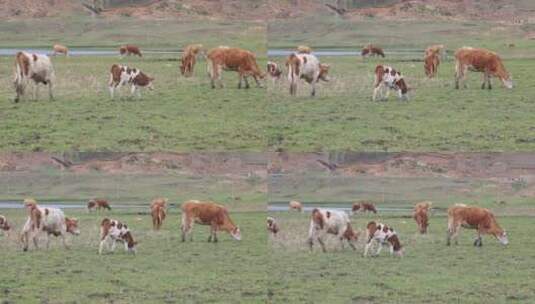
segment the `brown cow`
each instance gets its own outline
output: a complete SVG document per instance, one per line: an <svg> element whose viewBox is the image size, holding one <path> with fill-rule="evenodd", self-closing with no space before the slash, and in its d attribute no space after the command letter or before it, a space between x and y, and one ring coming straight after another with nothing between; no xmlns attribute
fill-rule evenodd
<svg viewBox="0 0 535 304"><path fill-rule="evenodd" d="M373 44L369 44L363 48L361 52L361 56L363 57L370 56L380 56L384 58L385 56L383 49L377 46L371 45Z"/></svg>
<svg viewBox="0 0 535 304"><path fill-rule="evenodd" d="M180 58L181 63L180 68L181 74L186 77L192 76L194 71L194 67L196 63L197 56L203 51L203 44L191 44L193 45L188 45L184 48L181 59Z"/></svg>
<svg viewBox="0 0 535 304"><path fill-rule="evenodd" d="M111 207L107 200L98 198L96 199L91 199L87 204L88 211L106 209L111 211Z"/></svg>
<svg viewBox="0 0 535 304"><path fill-rule="evenodd" d="M417 224L418 225L418 229L421 234L425 234L427 233L428 221L428 212L432 204L431 202L420 202L416 204L414 208L413 217Z"/></svg>
<svg viewBox="0 0 535 304"><path fill-rule="evenodd" d="M120 55L123 56L126 54L128 56L132 55L136 55L140 57L142 57L142 54L139 47L134 45L126 44L128 45L124 45L119 48Z"/></svg>
<svg viewBox="0 0 535 304"><path fill-rule="evenodd" d="M352 206L352 211L353 213L360 212L372 212L376 215L377 211L374 204L370 202L364 201L360 201L362 202L354 203Z"/></svg>
<svg viewBox="0 0 535 304"><path fill-rule="evenodd" d="M273 234L274 235L276 235L279 231L279 227L277 221L272 217L267 217L267 230Z"/></svg>
<svg viewBox="0 0 535 304"><path fill-rule="evenodd" d="M245 89L249 88L248 77L252 76L258 87L262 87L258 79L262 79L266 76L261 71L256 61L256 55L249 51L237 48L231 48L224 46L220 46L209 51L207 57L207 65L208 71L211 81L211 87L215 89L216 85L215 82L218 81L221 88L223 88L222 77L222 70L231 71L236 71L239 75L239 81L238 88L242 88L242 82L245 81Z"/></svg>
<svg viewBox="0 0 535 304"><path fill-rule="evenodd" d="M441 45L432 45L426 48L424 58L430 55L436 54L437 55L441 57L443 56L444 50L444 45L440 44Z"/></svg>
<svg viewBox="0 0 535 304"><path fill-rule="evenodd" d="M301 45L296 48L296 52L299 54L310 54L312 53L312 49L309 46Z"/></svg>
<svg viewBox="0 0 535 304"><path fill-rule="evenodd" d="M181 226L182 234L182 241L185 242L188 234L190 234L190 239L192 242L192 238L191 234L194 223L211 226L210 237L209 235L208 242L218 242L216 231L227 231L235 240L241 240L241 233L239 227L234 224L230 217L226 208L225 207L212 202L203 202L196 200L190 200L182 204L181 208L182 210L182 222Z"/></svg>
<svg viewBox="0 0 535 304"><path fill-rule="evenodd" d="M492 76L497 77L501 80L504 86L509 89L513 89L513 83L510 75L505 68L501 59L497 54L489 50L467 47L459 48L455 53L456 63L455 88L459 90L459 84L461 80L464 84L464 88L466 88L466 77L467 71L471 71L483 73L483 82L481 88L485 89L486 84L489 90L492 89L491 80Z"/></svg>
<svg viewBox="0 0 535 304"><path fill-rule="evenodd" d="M289 209L292 210L292 209L301 212L303 212L303 208L302 203L298 201L293 200L289 202Z"/></svg>
<svg viewBox="0 0 535 304"><path fill-rule="evenodd" d="M150 208L151 208L151 213L153 225L153 229L155 230L159 230L165 219L166 215L166 206L168 199L166 198L157 198L152 201Z"/></svg>
<svg viewBox="0 0 535 304"><path fill-rule="evenodd" d="M68 56L68 53L69 51L67 47L59 44L54 44L53 47L53 55L56 56L58 54L65 54L63 55Z"/></svg>
<svg viewBox="0 0 535 304"><path fill-rule="evenodd" d="M440 66L440 61L439 56L435 53L431 53L424 58L424 67L425 73L428 78L433 78L437 75L438 69L439 64Z"/></svg>
<svg viewBox="0 0 535 304"><path fill-rule="evenodd" d="M490 210L484 208L468 206L461 204L456 204L448 209L448 224L447 245L449 246L452 238L455 240L455 244L458 244L458 237L461 227L471 229L477 229L477 236L474 242L474 246L482 246L482 234L490 234L495 236L503 246L508 244L508 239L506 231L499 226L493 214Z"/></svg>

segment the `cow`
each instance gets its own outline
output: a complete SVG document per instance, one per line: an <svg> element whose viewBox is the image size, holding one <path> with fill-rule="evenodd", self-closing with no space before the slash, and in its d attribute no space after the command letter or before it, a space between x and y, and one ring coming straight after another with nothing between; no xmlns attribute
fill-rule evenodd
<svg viewBox="0 0 535 304"><path fill-rule="evenodd" d="M308 237L307 242L311 251L313 250L314 239L321 245L323 252L326 252L324 240L327 234L335 235L338 239L343 250L345 240L353 250L357 250L354 243L357 241L359 233L352 228L348 215L344 211L315 208L312 212L311 217Z"/></svg>
<svg viewBox="0 0 535 304"><path fill-rule="evenodd" d="M500 79L505 87L509 89L513 89L513 82L510 75L505 68L501 59L497 54L489 50L469 47L464 47L459 49L455 53L455 58L456 62L455 69L455 88L459 89L461 80L464 84L464 88L466 88L466 77L467 71L471 71L483 73L483 81L481 89L485 89L486 86L490 91L492 88L491 81L491 77L496 77Z"/></svg>
<svg viewBox="0 0 535 304"><path fill-rule="evenodd" d="M151 203L151 212L153 227L154 230L159 230L165 219L166 215L166 206L168 199L166 198L155 198Z"/></svg>
<svg viewBox="0 0 535 304"><path fill-rule="evenodd" d="M64 54L62 55L68 56L69 50L67 47L59 44L54 44L53 47L53 55L55 56L59 54Z"/></svg>
<svg viewBox="0 0 535 304"><path fill-rule="evenodd" d="M362 57L371 56L380 56L384 58L385 56L383 49L377 46L371 45L373 44L368 44L368 45L364 47L361 51L361 55Z"/></svg>
<svg viewBox="0 0 535 304"><path fill-rule="evenodd" d="M493 213L488 209L460 204L456 204L448 209L448 220L447 243L449 247L452 238L457 246L458 242L458 237L461 227L469 229L477 229L477 236L474 242L474 246L482 247L482 235L487 234L493 235L502 245L506 245L509 243L506 231L499 226Z"/></svg>
<svg viewBox="0 0 535 304"><path fill-rule="evenodd" d="M120 55L123 56L126 54L128 56L132 55L136 55L140 57L142 57L142 54L139 47L134 45L127 44L127 45L120 46L119 51Z"/></svg>
<svg viewBox="0 0 535 304"><path fill-rule="evenodd" d="M249 88L248 76L252 76L258 87L263 87L258 79L264 79L265 75L260 69L256 61L256 55L250 51L238 48L232 48L224 46L220 46L209 51L207 57L207 65L208 75L210 76L211 86L214 90L216 87L216 79L219 83L220 88L223 88L222 75L222 70L239 72L239 81L238 88L242 89L242 83L245 82L245 89Z"/></svg>
<svg viewBox="0 0 535 304"><path fill-rule="evenodd" d="M434 45L428 46L425 50L424 54L424 58L430 55L432 55L434 54L440 57L443 57L444 51L444 45L440 44L441 45Z"/></svg>
<svg viewBox="0 0 535 304"><path fill-rule="evenodd" d="M181 205L182 215L181 232L182 230L182 242L185 242L188 234L190 235L190 241L193 241L191 233L194 223L211 226L208 242L218 242L217 231L226 231L236 240L241 241L241 232L238 226L234 224L229 215L226 207L212 202L204 202L196 200L189 200Z"/></svg>
<svg viewBox="0 0 535 304"><path fill-rule="evenodd" d="M383 245L388 245L390 249L390 254L393 256L403 257L403 250L399 239L394 229L384 224L372 221L367 224L367 241L364 253L364 257L367 257L369 250L374 243L378 243L377 251L372 255L377 257L382 249Z"/></svg>
<svg viewBox="0 0 535 304"><path fill-rule="evenodd" d="M11 226L7 220L6 216L0 215L0 231L4 231L8 234L11 229Z"/></svg>
<svg viewBox="0 0 535 304"><path fill-rule="evenodd" d="M420 202L416 204L415 205L413 215L413 217L416 222L418 227L418 231L422 234L426 234L427 233L428 221L428 212L432 205L432 202Z"/></svg>
<svg viewBox="0 0 535 304"><path fill-rule="evenodd" d="M117 241L122 242L127 253L136 254L136 246L138 243L134 239L130 230L127 225L117 220L105 218L101 221L100 230L100 242L98 254L101 255L103 252L105 246L107 245L109 251L113 252Z"/></svg>
<svg viewBox="0 0 535 304"><path fill-rule="evenodd" d="M282 71L282 70L277 63L272 61L268 61L267 64L267 73L270 77L272 79L273 83L280 80L283 72Z"/></svg>
<svg viewBox="0 0 535 304"><path fill-rule="evenodd" d="M399 100L403 100L408 101L408 90L409 90L402 74L398 71L389 66L381 65L377 65L375 71L375 78L374 89L372 98L373 102L377 100L377 96L380 94L381 100L387 100L390 90L394 90L398 92Z"/></svg>
<svg viewBox="0 0 535 304"><path fill-rule="evenodd" d="M280 231L277 221L272 217L267 217L267 230L274 235L278 235L276 234Z"/></svg>
<svg viewBox="0 0 535 304"><path fill-rule="evenodd" d="M316 93L316 84L321 80L328 82L329 80L328 74L330 66L326 64L321 64L315 55L307 54L301 54L293 53L286 59L286 66L288 70L288 79L290 82L290 95L297 95L297 84L300 79L303 79L312 86L311 96L314 97Z"/></svg>
<svg viewBox="0 0 535 304"><path fill-rule="evenodd" d="M374 204L370 202L364 201L360 201L362 202L353 203L352 208L352 213L361 212L372 212L376 215L377 211Z"/></svg>
<svg viewBox="0 0 535 304"><path fill-rule="evenodd" d="M39 207L34 199L25 199L24 202L28 213L28 217L22 229L21 238L23 245L23 250L28 251L30 239L32 240L36 249L38 249L38 236L43 232L46 237L46 247L49 248L50 239L50 235L58 236L62 238L63 245L66 249L70 249L66 242L66 236L67 232L75 235L79 235L80 231L78 227L78 220L75 218L67 218L61 209L49 207Z"/></svg>
<svg viewBox="0 0 535 304"><path fill-rule="evenodd" d="M424 60L424 69L425 73L428 78L433 78L437 75L438 69L439 64L440 66L440 60L438 54L434 53L431 53L425 57Z"/></svg>
<svg viewBox="0 0 535 304"><path fill-rule="evenodd" d="M194 71L194 67L196 63L197 56L203 51L203 44L193 44L191 45L187 45L184 49L180 61L181 62L180 69L182 75L186 77L192 76Z"/></svg>
<svg viewBox="0 0 535 304"><path fill-rule="evenodd" d="M26 86L30 83L34 83L33 90L33 99L38 100L38 86L41 84L48 86L49 96L50 101L54 99L53 92L53 87L55 83L55 74L53 66L48 56L39 54L32 54L25 52L20 52L16 53L15 66L14 84L16 92L16 96L14 100L15 103L19 102L20 98L24 95Z"/></svg>
<svg viewBox="0 0 535 304"><path fill-rule="evenodd" d="M289 209L292 210L292 209L301 212L303 212L303 208L302 203L298 201L293 200L289 202Z"/></svg>
<svg viewBox="0 0 535 304"><path fill-rule="evenodd" d="M309 46L301 45L296 48L296 52L299 54L310 54L312 53L312 49Z"/></svg>
<svg viewBox="0 0 535 304"><path fill-rule="evenodd" d="M122 66L117 64L113 64L110 70L109 87L110 94L112 99L114 99L114 93L117 88L127 84L131 85L130 90L132 97L137 93L137 98L141 97L140 88L148 88L149 90L153 90L153 84L154 78L147 75L140 70L135 68L131 68L127 66Z"/></svg>
<svg viewBox="0 0 535 304"><path fill-rule="evenodd" d="M111 207L108 201L105 199L95 198L97 199L91 199L87 204L87 208L90 213L91 210L95 210L99 211L103 209L108 209L106 210L111 211Z"/></svg>

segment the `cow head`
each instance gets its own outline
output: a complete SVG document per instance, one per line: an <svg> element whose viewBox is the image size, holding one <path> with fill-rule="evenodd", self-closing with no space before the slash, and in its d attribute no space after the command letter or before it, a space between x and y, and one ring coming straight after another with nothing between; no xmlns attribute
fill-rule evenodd
<svg viewBox="0 0 535 304"><path fill-rule="evenodd" d="M240 241L241 239L241 233L239 227L235 226L237 227L234 227L230 232L231 236L236 240Z"/></svg>
<svg viewBox="0 0 535 304"><path fill-rule="evenodd" d="M506 78L502 78L502 82L507 89L513 89L514 85L514 84L510 76Z"/></svg>
<svg viewBox="0 0 535 304"><path fill-rule="evenodd" d="M321 80L328 82L331 79L328 77L328 73L329 71L330 65L326 64L320 64L320 72L318 77L318 81Z"/></svg>
<svg viewBox="0 0 535 304"><path fill-rule="evenodd" d="M362 58L363 57L369 54L370 50L367 46L366 48L362 49L361 54Z"/></svg>
<svg viewBox="0 0 535 304"><path fill-rule="evenodd" d="M80 231L78 225L78 219L74 218L65 218L66 230L68 232L74 235L79 235L80 233Z"/></svg>
<svg viewBox="0 0 535 304"><path fill-rule="evenodd" d="M495 235L496 237L502 245L508 245L508 243L509 243L507 234L505 230L504 230L500 233Z"/></svg>

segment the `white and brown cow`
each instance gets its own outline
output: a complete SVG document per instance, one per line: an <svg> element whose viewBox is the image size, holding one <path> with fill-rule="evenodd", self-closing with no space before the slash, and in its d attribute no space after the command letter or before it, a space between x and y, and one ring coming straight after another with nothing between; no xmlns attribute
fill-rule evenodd
<svg viewBox="0 0 535 304"><path fill-rule="evenodd" d="M335 235L340 242L341 247L344 248L344 240L348 243L353 250L357 250L354 243L358 240L358 232L354 231L351 225L349 217L345 212L337 210L332 210L316 208L312 211L307 242L311 251L313 248L313 244L316 239L321 246L324 253L326 250L324 239L328 234Z"/></svg>
<svg viewBox="0 0 535 304"><path fill-rule="evenodd" d="M280 231L279 226L275 218L271 217L267 217L267 230L274 235L278 235L276 234Z"/></svg>
<svg viewBox="0 0 535 304"><path fill-rule="evenodd" d="M456 204L448 209L448 226L447 245L449 246L452 238L457 245L458 241L458 237L461 227L469 229L473 229L477 230L477 236L474 242L474 246L482 247L482 234L488 234L493 235L502 245L506 245L509 243L506 231L500 227L493 213L488 209L460 204Z"/></svg>
<svg viewBox="0 0 535 304"><path fill-rule="evenodd" d="M120 46L119 51L119 52L121 56L128 55L126 56L135 55L142 57L142 54L139 47L135 45L128 44L126 45Z"/></svg>
<svg viewBox="0 0 535 304"><path fill-rule="evenodd" d="M66 232L70 233L74 235L79 235L78 220L74 218L66 218L63 211L57 208L38 206L35 200L31 199L26 199L24 202L28 213L28 217L23 227L21 235L21 240L23 244L23 250L28 251L30 239L32 240L36 249L38 248L38 237L43 231L46 238L46 247L49 248L50 239L50 235L58 236L62 238L62 243L67 250L69 247L66 242Z"/></svg>
<svg viewBox="0 0 535 304"><path fill-rule="evenodd" d="M408 90L409 90L402 74L398 71L389 66L381 65L377 65L375 71L375 79L373 95L372 100L376 101L378 96L383 100L387 100L390 90L395 90L398 94L400 100L408 100Z"/></svg>
<svg viewBox="0 0 535 304"><path fill-rule="evenodd" d="M328 82L329 80L328 74L330 66L326 64L321 64L317 57L311 54L297 53L293 53L286 59L286 66L288 70L288 79L290 82L290 95L297 95L297 86L300 79L303 79L312 86L311 96L315 96L316 92L316 84L321 80Z"/></svg>
<svg viewBox="0 0 535 304"><path fill-rule="evenodd" d="M464 84L465 89L466 87L466 77L467 71L471 71L483 73L483 82L481 88L485 89L486 85L489 90L492 89L491 81L491 77L496 77L500 79L505 87L509 89L513 89L513 82L510 75L507 71L499 55L489 50L467 47L459 48L455 53L456 64L455 83L455 88L459 89L461 80Z"/></svg>
<svg viewBox="0 0 535 304"><path fill-rule="evenodd" d="M236 226L229 216L227 208L221 205L211 202L204 202L196 200L190 200L181 204L182 214L182 221L181 225L182 235L182 241L185 242L188 234L190 235L190 240L192 240L192 236L191 234L194 222L201 225L207 225L211 227L208 242L217 242L217 231L223 231L227 232L236 240L241 240L241 232L238 226Z"/></svg>
<svg viewBox="0 0 535 304"><path fill-rule="evenodd" d="M11 226L8 221L6 217L2 215L0 215L0 231L4 231L5 233L9 233L10 229L11 231Z"/></svg>
<svg viewBox="0 0 535 304"><path fill-rule="evenodd" d="M384 244L389 246L391 255L400 257L403 256L403 250L397 234L392 227L390 227L384 224L372 221L367 224L367 242L365 247L364 256L367 257L370 248L376 243L379 245L376 251L372 256L378 256Z"/></svg>
<svg viewBox="0 0 535 304"><path fill-rule="evenodd" d="M271 78L273 83L280 80L283 72L282 71L282 70L277 63L272 61L268 61L267 64L267 73L270 77Z"/></svg>
<svg viewBox="0 0 535 304"><path fill-rule="evenodd" d="M109 88L111 97L113 100L115 91L118 87L130 84L130 91L132 96L137 93L137 97L141 97L140 88L148 88L149 90L153 90L153 84L154 78L147 75L140 70L135 68L113 64L110 70Z"/></svg>
<svg viewBox="0 0 535 304"><path fill-rule="evenodd" d="M33 83L33 99L38 100L38 86L41 84L48 86L50 100L54 100L53 93L53 86L55 82L55 74L53 66L48 56L39 54L33 54L25 52L20 52L16 53L15 66L14 84L16 92L15 102L18 102L23 95L28 84Z"/></svg>
<svg viewBox="0 0 535 304"><path fill-rule="evenodd" d="M115 250L116 242L120 242L124 244L125 251L128 253L136 254L136 245L139 243L134 240L131 232L127 225L117 220L106 218L101 221L100 230L100 236L99 255L103 254L104 247L107 245L109 251L113 252Z"/></svg>

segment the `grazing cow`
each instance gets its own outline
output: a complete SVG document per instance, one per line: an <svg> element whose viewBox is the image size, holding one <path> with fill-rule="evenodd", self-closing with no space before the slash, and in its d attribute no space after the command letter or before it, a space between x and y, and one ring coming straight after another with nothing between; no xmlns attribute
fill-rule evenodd
<svg viewBox="0 0 535 304"><path fill-rule="evenodd" d="M311 251L315 240L317 240L321 246L324 253L326 250L324 239L327 234L333 234L338 238L343 250L344 244L344 240L347 241L350 246L353 250L357 250L354 244L357 241L359 233L353 230L348 216L345 212L337 210L331 210L315 208L312 212L307 243L308 243Z"/></svg>
<svg viewBox="0 0 535 304"><path fill-rule="evenodd" d="M506 231L500 227L491 211L487 209L478 207L474 207L461 204L456 204L448 209L448 223L447 244L449 247L452 237L455 241L455 244L458 244L458 237L461 227L469 229L477 229L477 236L474 242L474 246L482 247L482 239L481 235L486 234L494 235L502 245L508 245L508 239Z"/></svg>
<svg viewBox="0 0 535 304"><path fill-rule="evenodd" d="M23 250L28 251L30 239L32 240L36 249L38 248L38 237L41 232L45 232L47 250L49 247L50 240L49 235L60 236L62 239L62 243L67 250L68 248L65 237L67 232L68 232L74 235L79 235L78 220L74 218L66 218L62 210L55 208L38 206L35 200L31 199L26 199L24 202L28 212L28 217L23 227L21 235L21 240L23 244Z"/></svg>
<svg viewBox="0 0 535 304"><path fill-rule="evenodd" d="M322 80L328 82L329 80L328 73L330 66L326 64L321 64L315 55L307 54L299 54L293 53L287 58L286 65L288 72L288 79L290 82L290 95L297 95L297 85L299 80L303 79L312 86L311 96L315 96L316 92L316 83Z"/></svg>
<svg viewBox="0 0 535 304"><path fill-rule="evenodd" d="M192 45L188 45L184 48L181 59L180 58L181 64L180 69L182 76L189 77L193 75L195 65L198 54L203 51L203 44L194 44Z"/></svg>
<svg viewBox="0 0 535 304"><path fill-rule="evenodd" d="M2 215L0 215L0 231L5 231L7 233L11 230L11 226L10 225L8 222L6 217Z"/></svg>
<svg viewBox="0 0 535 304"><path fill-rule="evenodd" d="M279 231L279 227L277 221L272 217L267 217L267 230L273 234L274 235L276 235Z"/></svg>
<svg viewBox="0 0 535 304"><path fill-rule="evenodd" d="M367 243L365 247L364 256L367 257L369 250L374 243L378 243L378 249L373 256L378 256L382 249L383 245L387 244L389 246L391 255L400 257L403 256L403 250L400 242L396 232L390 227L384 224L372 221L367 224Z"/></svg>
<svg viewBox="0 0 535 304"><path fill-rule="evenodd" d="M131 232L127 225L122 223L117 220L106 218L102 220L100 227L100 236L99 255L103 254L104 246L107 245L109 251L113 252L117 241L122 242L124 245L125 251L128 253L136 254L136 250L135 246L139 243L134 240Z"/></svg>
<svg viewBox="0 0 535 304"><path fill-rule="evenodd" d="M208 71L211 81L211 87L215 89L216 85L215 82L218 81L221 88L223 88L222 77L222 71L236 71L239 75L239 80L238 89L242 88L242 82L245 82L245 88L249 89L248 77L252 76L258 87L262 87L258 79L264 79L265 75L261 71L256 61L256 55L250 51L237 48L231 48L224 46L220 46L209 51L207 57L207 65Z"/></svg>
<svg viewBox="0 0 535 304"><path fill-rule="evenodd" d="M59 44L54 44L53 47L53 55L55 56L59 54L65 54L63 55L68 56L69 51L67 47Z"/></svg>
<svg viewBox="0 0 535 304"><path fill-rule="evenodd" d="M272 80L274 84L276 82L274 81L279 81L282 75L282 70L278 65L277 63L272 61L268 61L267 64L267 73L270 77Z"/></svg>
<svg viewBox="0 0 535 304"><path fill-rule="evenodd" d="M430 55L432 55L434 54L438 56L442 57L444 52L444 45L440 44L441 45L432 45L428 47L425 49L424 58Z"/></svg>
<svg viewBox="0 0 535 304"><path fill-rule="evenodd" d="M370 56L380 56L384 58L385 56L383 49L377 46L371 45L373 44L369 44L363 48L361 52L361 56L363 57Z"/></svg>
<svg viewBox="0 0 535 304"><path fill-rule="evenodd" d="M29 83L33 83L33 99L38 100L38 85L43 84L48 86L50 100L54 99L52 90L55 82L55 74L54 69L49 57L45 55L36 54L32 54L25 52L18 52L16 55L15 67L14 84L16 92L15 102L18 102L23 95L26 87Z"/></svg>
<svg viewBox="0 0 535 304"><path fill-rule="evenodd" d="M418 225L418 229L421 234L425 234L427 233L428 221L428 212L432 204L431 202L420 202L416 204L414 208L413 217L417 224Z"/></svg>
<svg viewBox="0 0 535 304"><path fill-rule="evenodd" d="M159 230L165 219L166 215L166 206L168 199L166 198L157 198L152 201L151 206L151 213L153 225L153 229L155 230Z"/></svg>
<svg viewBox="0 0 535 304"><path fill-rule="evenodd" d="M154 78L148 76L140 70L135 68L113 64L110 70L109 89L112 100L114 97L114 91L119 87L128 84L131 86L130 91L132 96L137 93L137 97L141 97L140 88L148 88L149 90L153 90L153 84Z"/></svg>
<svg viewBox="0 0 535 304"><path fill-rule="evenodd" d="M124 56L125 54L128 56L132 55L136 55L140 57L142 57L142 54L139 47L134 45L127 44L127 45L122 46L119 48L119 52L121 56Z"/></svg>
<svg viewBox="0 0 535 304"><path fill-rule="evenodd" d="M387 100L389 95L390 90L394 90L398 92L399 99L402 100L408 101L408 90L409 90L403 77L399 71L397 71L391 67L383 65L377 65L375 71L375 79L373 95L372 100L376 101L378 95L380 95L381 100Z"/></svg>
<svg viewBox="0 0 535 304"><path fill-rule="evenodd" d="M301 45L296 48L296 52L299 54L310 54L312 53L312 49L309 46Z"/></svg>
<svg viewBox="0 0 535 304"><path fill-rule="evenodd" d="M211 226L210 237L209 235L208 242L218 242L216 231L226 231L236 240L241 240L241 233L239 227L234 224L229 215L226 207L210 202L203 202L196 200L190 200L182 204L181 208L182 210L182 222L181 226L182 234L182 241L186 241L186 237L189 233L191 242L192 238L191 234L194 222L198 224Z"/></svg>
<svg viewBox="0 0 535 304"><path fill-rule="evenodd" d="M489 90L492 89L491 80L492 76L499 78L507 89L513 89L513 83L510 75L505 68L501 59L497 54L489 50L467 47L459 48L455 53L456 63L455 88L459 90L459 84L461 80L464 84L464 88L466 88L466 77L467 71L471 71L483 73L483 82L481 88L485 89L486 84Z"/></svg>
<svg viewBox="0 0 535 304"><path fill-rule="evenodd" d="M352 213L361 212L372 212L376 215L377 211L374 204L370 202L362 201L363 202L354 203L352 206Z"/></svg>
<svg viewBox="0 0 535 304"><path fill-rule="evenodd" d="M435 53L431 53L424 58L424 67L425 73L428 78L433 78L437 75L438 69L439 64L440 66L440 61L439 56Z"/></svg>
<svg viewBox="0 0 535 304"><path fill-rule="evenodd" d="M111 211L111 207L108 201L104 199L100 199L96 198L98 199L91 199L87 204L88 211L95 210L107 209L107 210Z"/></svg>
<svg viewBox="0 0 535 304"><path fill-rule="evenodd" d="M303 212L303 208L302 203L298 201L293 200L289 202L289 209L292 210L292 209L301 212Z"/></svg>

